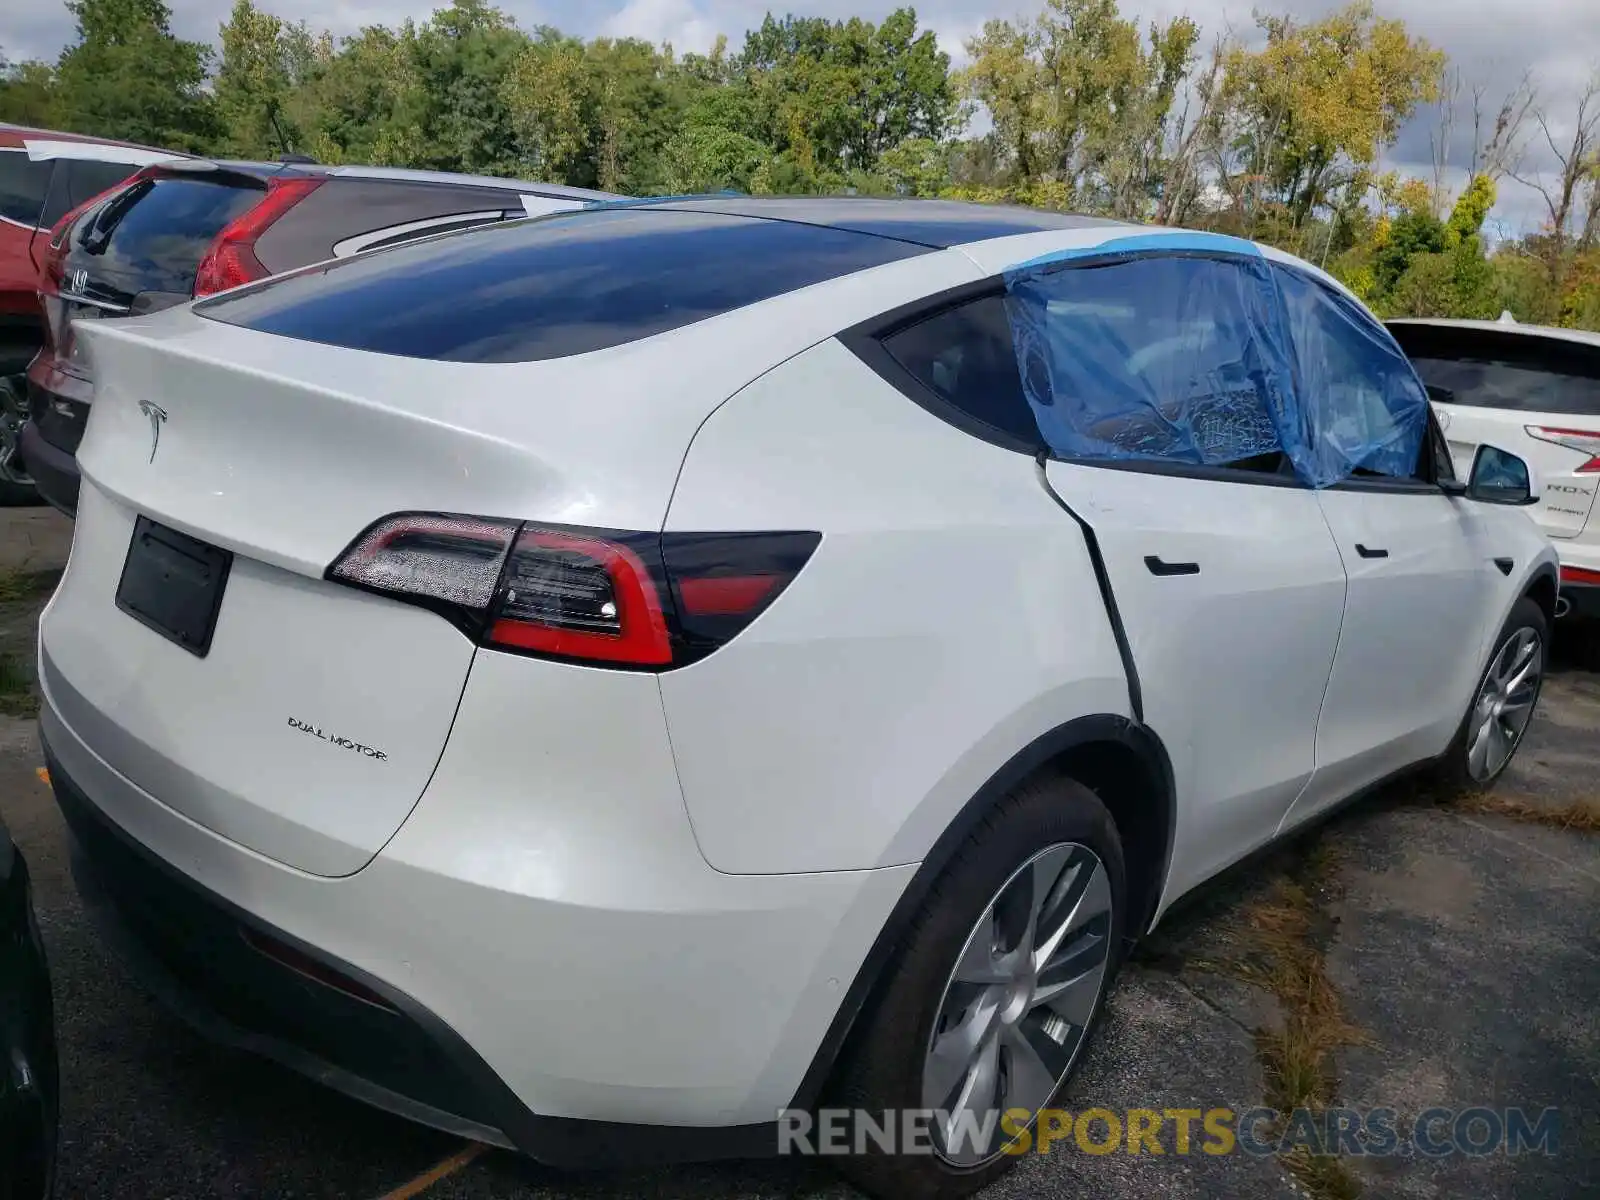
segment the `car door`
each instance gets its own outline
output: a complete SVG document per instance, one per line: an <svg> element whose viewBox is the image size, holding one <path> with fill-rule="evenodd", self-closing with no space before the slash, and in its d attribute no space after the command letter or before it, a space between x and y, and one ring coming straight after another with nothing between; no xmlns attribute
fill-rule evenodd
<svg viewBox="0 0 1600 1200"><path fill-rule="evenodd" d="M1268 411L1264 377L1255 368L1259 316L1244 299L1271 282L1262 263L1224 257L1158 255L1052 273L1039 294L1010 299L1020 339L1045 349L1046 364L1024 364L1030 401L1057 456L1043 468L1049 488L1088 536L1104 570L1104 591L1120 627L1144 722L1161 738L1171 759L1179 803L1169 889L1178 893L1268 840L1315 770L1316 723L1340 631L1345 591L1344 569L1314 493L1287 470ZM1039 395L1042 375L1049 375L1051 396Z"/></svg>
<svg viewBox="0 0 1600 1200"><path fill-rule="evenodd" d="M1375 450L1354 475L1317 492L1317 501L1335 540L1348 580L1343 626L1317 729L1317 776L1285 820L1286 829L1369 784L1444 750L1460 721L1479 673L1487 623L1497 614L1505 577L1495 558L1515 554L1515 545L1498 545L1491 525L1472 503L1449 495L1436 483L1436 466L1449 473L1449 460L1439 452L1436 424L1413 425L1419 410L1425 420L1429 409L1421 384L1393 340L1354 302L1305 272L1276 266L1305 390L1318 420L1340 429L1323 432L1349 445L1354 437Z"/></svg>

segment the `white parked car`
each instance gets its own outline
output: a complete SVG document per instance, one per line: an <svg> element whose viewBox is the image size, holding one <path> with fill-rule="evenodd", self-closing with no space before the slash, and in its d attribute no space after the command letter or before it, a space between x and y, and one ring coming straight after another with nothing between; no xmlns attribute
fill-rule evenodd
<svg viewBox="0 0 1600 1200"><path fill-rule="evenodd" d="M54 788L83 853L85 889L154 987L205 1028L398 1113L564 1165L773 1152L780 1109L933 1110L932 1154L870 1152L847 1167L867 1188L891 1197L972 1191L1012 1163L999 1111L1044 1106L1072 1072L1124 952L1178 897L1250 852L1396 773L1427 763L1458 783L1491 784L1513 754L1538 697L1557 586L1555 553L1519 508L1533 500L1525 463L1486 446L1467 480L1453 473L1415 375L1381 325L1322 272L1251 243L1039 212L925 202L723 198L627 204L461 233L301 271L163 314L83 326L96 381L72 561L40 625L41 731Z"/></svg>
<svg viewBox="0 0 1600 1200"><path fill-rule="evenodd" d="M1600 517L1595 516L1595 496L1600 484L1600 332L1519 324L1504 317L1496 322L1409 319L1390 322L1390 328L1432 393L1440 422L1459 470L1465 470L1480 444L1491 443L1510 449L1529 462L1542 485L1541 502L1529 510L1554 543L1561 561L1561 599L1557 613L1600 620Z"/></svg>

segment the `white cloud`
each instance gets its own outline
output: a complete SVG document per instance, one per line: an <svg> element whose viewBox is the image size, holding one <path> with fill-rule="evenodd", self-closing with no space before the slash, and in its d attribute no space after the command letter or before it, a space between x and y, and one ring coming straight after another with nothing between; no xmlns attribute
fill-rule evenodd
<svg viewBox="0 0 1600 1200"><path fill-rule="evenodd" d="M669 43L677 53L709 51L721 30L692 0L629 0L622 8L605 19L599 30L607 36L639 38L656 44Z"/></svg>

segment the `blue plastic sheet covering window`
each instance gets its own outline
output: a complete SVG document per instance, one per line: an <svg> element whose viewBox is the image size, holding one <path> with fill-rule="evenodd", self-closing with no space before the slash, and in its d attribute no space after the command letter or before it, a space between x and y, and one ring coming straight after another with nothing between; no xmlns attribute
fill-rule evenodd
<svg viewBox="0 0 1600 1200"><path fill-rule="evenodd" d="M1063 458L1155 460L1203 466L1245 465L1269 469L1285 460L1306 483L1322 488L1362 470L1406 477L1415 467L1426 427L1426 395L1388 335L1333 292L1304 276L1272 266L1249 242L1211 235L1165 234L1120 239L1081 251L1027 262L1006 273L1006 304L1026 397L1046 444Z"/></svg>
<svg viewBox="0 0 1600 1200"><path fill-rule="evenodd" d="M1349 299L1298 271L1274 267L1299 368L1298 398L1312 436L1310 461L1295 463L1301 475L1315 486L1324 486L1362 471L1407 478L1415 472L1427 428L1428 396L1410 364L1391 337Z"/></svg>

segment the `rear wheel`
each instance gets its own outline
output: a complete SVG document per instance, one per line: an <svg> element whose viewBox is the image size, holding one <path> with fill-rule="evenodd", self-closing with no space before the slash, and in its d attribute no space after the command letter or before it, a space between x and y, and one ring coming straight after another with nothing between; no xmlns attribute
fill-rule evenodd
<svg viewBox="0 0 1600 1200"><path fill-rule="evenodd" d="M0 507L34 506L43 503L21 457L19 441L22 427L28 416L24 381L21 374L0 378Z"/></svg>
<svg viewBox="0 0 1600 1200"><path fill-rule="evenodd" d="M868 1153L840 1160L841 1169L866 1192L896 1200L944 1199L972 1194L1015 1164L1021 1138L1073 1073L1095 1025L1118 964L1124 917L1124 866L1114 821L1092 791L1070 779L1041 779L1021 786L996 807L937 880L880 995L854 1031L828 1105L850 1109L881 1127L890 1115L901 1141L896 1152L882 1151L871 1137L860 1138ZM924 1153L911 1152L905 1137L908 1113L932 1110Z"/></svg>
<svg viewBox="0 0 1600 1200"><path fill-rule="evenodd" d="M1509 765L1526 732L1539 697L1548 662L1549 642L1548 622L1542 607L1527 597L1517 602L1496 640L1471 705L1458 732L1438 765L1439 783L1449 795L1491 787Z"/></svg>

